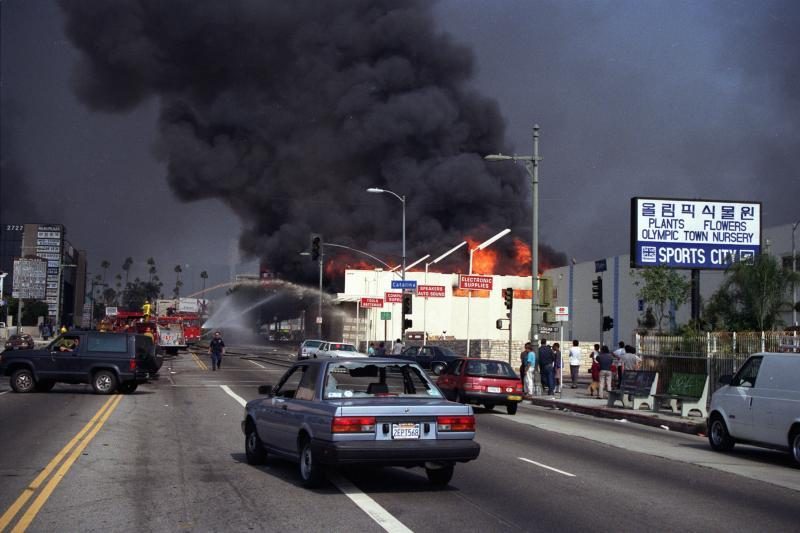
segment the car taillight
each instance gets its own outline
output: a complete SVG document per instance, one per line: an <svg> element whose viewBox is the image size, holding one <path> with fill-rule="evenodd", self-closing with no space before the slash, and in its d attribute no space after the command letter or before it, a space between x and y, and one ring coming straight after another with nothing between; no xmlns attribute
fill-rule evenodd
<svg viewBox="0 0 800 533"><path fill-rule="evenodd" d="M133 371L136 370L137 366L137 362L135 359L131 359L129 363L129 370Z"/></svg>
<svg viewBox="0 0 800 533"><path fill-rule="evenodd" d="M465 416L441 416L437 417L437 430L441 432L450 431L475 431L475 419L473 415L467 415Z"/></svg>
<svg viewBox="0 0 800 533"><path fill-rule="evenodd" d="M375 431L375 417L341 416L333 418L331 428L332 433L367 433Z"/></svg>
<svg viewBox="0 0 800 533"><path fill-rule="evenodd" d="M480 391L484 389L484 386L476 382L469 380L464 382L464 389L467 390Z"/></svg>

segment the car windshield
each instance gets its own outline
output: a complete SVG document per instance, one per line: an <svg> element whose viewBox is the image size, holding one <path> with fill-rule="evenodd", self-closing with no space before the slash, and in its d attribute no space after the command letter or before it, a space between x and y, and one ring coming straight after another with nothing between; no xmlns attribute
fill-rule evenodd
<svg viewBox="0 0 800 533"><path fill-rule="evenodd" d="M504 362L499 361L481 360L473 360L468 362L466 372L467 375L477 377L517 378L516 374L510 365Z"/></svg>
<svg viewBox="0 0 800 533"><path fill-rule="evenodd" d="M450 357L456 357L456 354L450 349L445 347L441 347L438 349L440 349L443 355Z"/></svg>
<svg viewBox="0 0 800 533"><path fill-rule="evenodd" d="M332 363L327 366L325 380L324 399L397 397L412 398L442 398L441 393L425 376L423 371L417 366L413 364L347 361L339 363Z"/></svg>
<svg viewBox="0 0 800 533"><path fill-rule="evenodd" d="M350 344L336 343L330 343L328 350L355 352L356 351L355 346Z"/></svg>

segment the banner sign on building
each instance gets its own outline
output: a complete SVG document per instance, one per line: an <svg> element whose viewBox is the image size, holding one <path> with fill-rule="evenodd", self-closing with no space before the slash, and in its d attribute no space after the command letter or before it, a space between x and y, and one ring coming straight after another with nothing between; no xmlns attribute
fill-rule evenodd
<svg viewBox="0 0 800 533"><path fill-rule="evenodd" d="M493 282L493 276L466 275L459 275L459 289L482 290L492 290Z"/></svg>
<svg viewBox="0 0 800 533"><path fill-rule="evenodd" d="M419 285L417 288L417 297L428 297L445 298L445 286L441 285Z"/></svg>
<svg viewBox="0 0 800 533"><path fill-rule="evenodd" d="M45 300L47 293L47 261L36 258L24 258L22 259L15 259L13 265L13 277L12 296L19 299L40 300Z"/></svg>
<svg viewBox="0 0 800 533"><path fill-rule="evenodd" d="M417 286L416 280L391 280L391 289L415 290Z"/></svg>
<svg viewBox="0 0 800 533"><path fill-rule="evenodd" d="M398 303L402 303L402 299L403 295L401 292L385 292L385 302L391 304Z"/></svg>
<svg viewBox="0 0 800 533"><path fill-rule="evenodd" d="M360 301L361 308L382 308L385 301L381 298L367 297L362 297Z"/></svg>
<svg viewBox="0 0 800 533"><path fill-rule="evenodd" d="M569 308L565 306L557 306L554 308L556 321L569 321Z"/></svg>
<svg viewBox="0 0 800 533"><path fill-rule="evenodd" d="M686 269L725 269L733 262L750 262L761 252L761 204L757 202L746 202L649 198L633 197L631 201L631 267L663 266Z"/></svg>
<svg viewBox="0 0 800 533"><path fill-rule="evenodd" d="M48 315L54 318L57 314L57 310L60 299L60 273L59 269L62 261L64 241L64 228L60 225L38 225L36 236L36 255L48 260L47 277L46 302L48 303Z"/></svg>

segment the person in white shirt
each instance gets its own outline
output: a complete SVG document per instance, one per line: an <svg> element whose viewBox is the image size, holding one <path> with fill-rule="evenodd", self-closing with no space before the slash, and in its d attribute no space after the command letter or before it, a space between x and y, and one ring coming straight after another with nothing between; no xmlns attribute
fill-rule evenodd
<svg viewBox="0 0 800 533"><path fill-rule="evenodd" d="M401 339L397 339L393 347L392 351L392 355L400 355L404 349L404 345Z"/></svg>
<svg viewBox="0 0 800 533"><path fill-rule="evenodd" d="M582 354L578 340L573 340L572 342L573 346L569 350L569 361L571 377L571 388L576 389Z"/></svg>
<svg viewBox="0 0 800 533"><path fill-rule="evenodd" d="M626 353L625 347L625 343L621 340L618 344L618 349L614 350L612 353L615 359L617 370L618 381L617 382L618 384L622 382L623 368L623 360L622 356Z"/></svg>

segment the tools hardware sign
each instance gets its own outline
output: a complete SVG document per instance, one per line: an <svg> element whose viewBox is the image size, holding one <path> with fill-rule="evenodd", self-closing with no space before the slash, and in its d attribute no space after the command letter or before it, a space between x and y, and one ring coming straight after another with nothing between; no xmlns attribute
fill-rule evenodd
<svg viewBox="0 0 800 533"><path fill-rule="evenodd" d="M724 269L736 262L752 262L761 251L761 204L757 202L746 202L647 198L633 197L631 201L631 267L663 266L686 269Z"/></svg>

